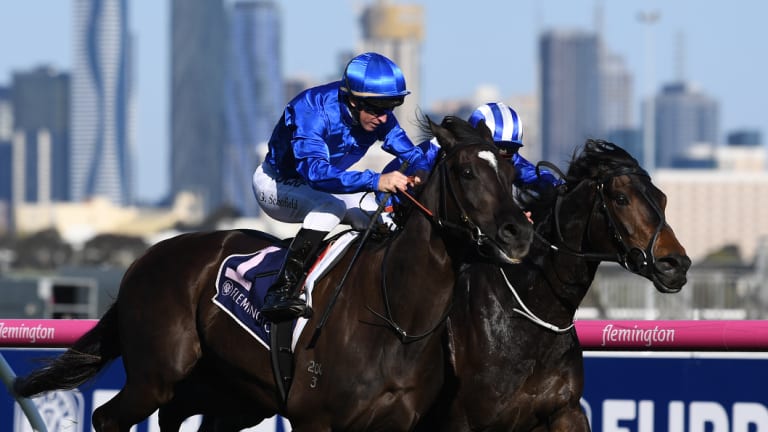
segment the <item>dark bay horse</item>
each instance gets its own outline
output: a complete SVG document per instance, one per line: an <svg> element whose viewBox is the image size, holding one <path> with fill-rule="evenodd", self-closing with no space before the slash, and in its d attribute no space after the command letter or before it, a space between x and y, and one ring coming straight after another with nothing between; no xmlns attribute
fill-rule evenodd
<svg viewBox="0 0 768 432"><path fill-rule="evenodd" d="M345 286L315 346L307 346L313 332L303 332L296 345L294 378L285 406L279 402L270 363L270 354L213 302L215 276L222 260L229 255L248 253L273 244L273 239L237 230L182 235L154 245L127 270L115 302L95 327L49 365L15 381L14 389L19 395L30 396L52 390L73 388L89 380L110 361L122 355L127 383L115 397L94 411L93 424L96 431L125 431L171 400L183 400L186 391L193 395L195 382L239 398L240 403L213 398L196 402L215 412L240 404L252 418L265 418L280 413L290 420L294 431L327 431L412 430L436 398L444 382L442 324L452 302L460 265L468 260L486 260L497 264L517 262L528 250L534 230L512 198L513 166L502 161L486 127L475 129L461 119L447 116L439 126L428 120L427 126L442 146L440 159L416 194L425 211L413 210L397 233L385 241L366 243L346 279ZM323 311L351 259L351 251L314 287L313 304L316 311ZM162 430L177 430L182 419L171 412L159 417ZM316 327L318 313L307 324L308 330Z"/></svg>
<svg viewBox="0 0 768 432"><path fill-rule="evenodd" d="M572 325L576 311L591 285L600 261L613 261L650 280L659 292L677 293L685 283L690 260L665 219L666 196L651 182L650 177L628 153L611 143L590 140L572 160L565 178L566 184L556 201L540 214L536 214L536 237L529 253L520 265L474 264L458 277L455 302L446 325L449 357L447 384L433 412L421 426L421 430L472 431L589 431L589 424L579 405L584 383L582 350Z"/></svg>
<svg viewBox="0 0 768 432"><path fill-rule="evenodd" d="M571 325L576 311L592 282L599 263L603 261L619 262L630 271L648 278L661 293L678 292L685 283L690 261L665 219L666 198L636 161L620 148L603 141L588 141L582 150L571 162L564 191L554 204L545 206L535 213L538 240L521 264L504 266L476 262L459 274L455 304L449 316L446 354L447 372L444 389L432 412L419 426L419 430L587 431L590 427L578 404L583 390L582 353ZM210 430L233 431L255 424L260 420L241 415L206 416L204 423Z"/></svg>

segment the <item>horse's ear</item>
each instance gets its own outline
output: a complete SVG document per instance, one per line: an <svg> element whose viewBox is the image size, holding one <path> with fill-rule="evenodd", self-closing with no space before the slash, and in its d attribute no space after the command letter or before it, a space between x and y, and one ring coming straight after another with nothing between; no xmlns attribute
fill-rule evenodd
<svg viewBox="0 0 768 432"><path fill-rule="evenodd" d="M487 126L484 119L480 119L474 127L480 134L485 141L492 143L494 142L492 134L490 130Z"/></svg>
<svg viewBox="0 0 768 432"><path fill-rule="evenodd" d="M429 127L431 132L435 137L443 150L447 151L454 147L456 143L456 139L450 131L441 125L435 124L428 116ZM445 118L442 123L445 123L449 118Z"/></svg>

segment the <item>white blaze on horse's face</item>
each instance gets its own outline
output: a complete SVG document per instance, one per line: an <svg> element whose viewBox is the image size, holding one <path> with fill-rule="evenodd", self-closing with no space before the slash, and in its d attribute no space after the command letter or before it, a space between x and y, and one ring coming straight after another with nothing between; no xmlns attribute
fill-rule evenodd
<svg viewBox="0 0 768 432"><path fill-rule="evenodd" d="M486 151L481 151L478 153L478 157L487 161L498 175L498 161L494 153L490 151L484 150Z"/></svg>

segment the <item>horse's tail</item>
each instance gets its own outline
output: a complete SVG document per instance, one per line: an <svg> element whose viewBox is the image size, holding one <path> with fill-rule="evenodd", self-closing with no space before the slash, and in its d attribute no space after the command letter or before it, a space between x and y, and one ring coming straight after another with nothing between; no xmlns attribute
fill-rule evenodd
<svg viewBox="0 0 768 432"><path fill-rule="evenodd" d="M120 355L117 313L116 304L112 306L93 328L76 341L71 348L58 357L48 360L46 365L32 372L26 376L17 378L14 382L13 389L17 396L30 397L45 392L55 390L70 390L82 384L94 376L113 360Z"/></svg>

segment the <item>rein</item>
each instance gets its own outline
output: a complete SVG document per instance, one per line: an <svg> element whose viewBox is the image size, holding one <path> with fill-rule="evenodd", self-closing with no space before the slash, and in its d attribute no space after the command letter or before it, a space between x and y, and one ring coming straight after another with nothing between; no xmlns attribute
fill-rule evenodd
<svg viewBox="0 0 768 432"><path fill-rule="evenodd" d="M310 349L314 347L335 303L348 276L353 266L361 252L363 247L380 215L383 211L392 193L388 191L383 197L377 209L372 216L366 229L341 279L335 288L328 305L325 309L323 315L318 323L308 345ZM405 172L410 164L408 161L404 161L398 171Z"/></svg>
<svg viewBox="0 0 768 432"><path fill-rule="evenodd" d="M518 303L521 307L523 309L513 308L513 311L521 315L537 325L559 334L566 333L573 329L575 325L572 321L567 327L561 328L553 324L549 323L535 315L523 302L516 290L507 277L502 267L498 267L501 273L507 286L513 294Z"/></svg>
<svg viewBox="0 0 768 432"><path fill-rule="evenodd" d="M388 292L387 288L385 266L390 250L391 243L387 248L382 263L382 281L381 286L385 309L385 314L377 312L366 305L367 309L386 323L396 334L401 342L405 344L411 343L423 339L436 331L443 323L447 318L452 308L452 304L449 305L442 316L432 328L418 335L411 335L399 325L395 321L392 317L392 311L390 305Z"/></svg>
<svg viewBox="0 0 768 432"><path fill-rule="evenodd" d="M489 246L497 250L501 249L497 242L485 234L474 221L470 218L456 195L455 189L445 171L445 163L439 165L441 177L440 190L440 202L437 216L406 191L400 191L400 193L406 196L416 207L432 224L440 229L451 230L467 235L471 240L479 255L486 258L491 256L483 251L483 246ZM450 221L445 216L447 204L446 197L449 194L458 208L462 224L458 224ZM455 152L443 155L441 162L446 160L453 156ZM473 144L476 146L483 146L495 149L495 147L484 144Z"/></svg>
<svg viewBox="0 0 768 432"><path fill-rule="evenodd" d="M614 178L623 175L640 175L648 177L647 173L642 169L626 168L614 172L597 181L595 198L589 215L594 215L598 209L605 214L614 240L617 244L619 250L618 254L581 252L568 246L562 233L560 218L561 207L565 193L562 189L558 192L553 213L555 230L559 242L563 247L559 247L548 240L537 231L533 233L551 249L556 252L561 252L590 261L610 261L618 263L631 272L645 276L651 271L651 265L654 261L653 248L665 223L664 214L648 194L647 189L642 190L643 196L659 217L659 223L645 250L629 246L618 230L617 218L608 210L605 192L605 185ZM512 311L519 314L538 326L559 334L567 333L574 328L574 323L561 328L540 318L527 307L506 275L502 267L498 267L508 288L513 294L521 309L515 307ZM540 166L545 166L565 179L559 168L545 161L538 163L536 169L538 175ZM587 221L587 228L592 218Z"/></svg>
<svg viewBox="0 0 768 432"><path fill-rule="evenodd" d="M467 234L474 244L479 254L483 257L482 246L488 244L494 247L499 248L495 241L486 236L467 214L457 196L454 188L447 175L444 162L456 153L453 152L442 157L439 167L440 179L440 198L439 213L436 217L433 212L406 191L399 191L415 204L416 208L437 228L443 230L452 230ZM407 344L423 339L436 331L447 318L452 308L452 304L448 306L439 321L430 329L420 334L412 335L405 330L392 318L392 314L387 287L385 266L390 249L391 242L387 247L382 263L382 293L384 301L385 313L380 313L366 306L369 311L382 320L394 331L402 343ZM463 225L456 224L448 220L443 216L446 211L446 189L449 193L460 212ZM489 146L485 144L475 144L479 146Z"/></svg>

